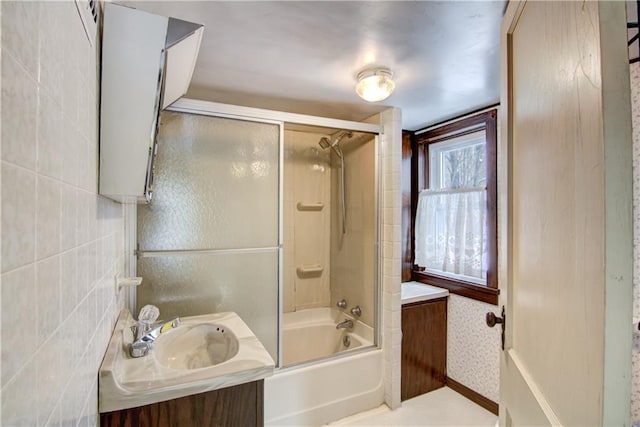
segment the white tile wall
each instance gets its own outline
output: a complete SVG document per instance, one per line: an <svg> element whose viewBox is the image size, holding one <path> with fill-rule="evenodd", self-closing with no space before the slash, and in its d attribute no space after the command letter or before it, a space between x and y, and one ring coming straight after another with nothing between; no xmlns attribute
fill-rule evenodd
<svg viewBox="0 0 640 427"><path fill-rule="evenodd" d="M112 277L123 269L123 221L121 206L97 195L97 88L96 53L86 37L74 2L22 2L4 1L0 3L1 27L1 93L2 115L0 180L1 216L0 309L1 325L0 392L2 425L97 425L97 372L123 298L115 295Z"/></svg>
<svg viewBox="0 0 640 427"><path fill-rule="evenodd" d="M400 299L401 279L400 275L401 255L401 187L400 174L402 165L401 122L401 113L399 109L395 108L383 111L380 116L381 122L384 126L384 133L381 137L381 148L382 166L380 172L382 176L382 187L381 191L384 196L382 201L381 216L383 258L382 273L382 345L385 356L385 373L384 377L385 391L385 401L392 410L400 407L400 383L401 341L402 337L401 328L401 304Z"/></svg>

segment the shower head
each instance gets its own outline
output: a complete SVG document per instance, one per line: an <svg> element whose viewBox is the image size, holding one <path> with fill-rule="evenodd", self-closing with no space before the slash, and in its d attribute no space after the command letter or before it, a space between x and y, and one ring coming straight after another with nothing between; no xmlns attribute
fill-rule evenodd
<svg viewBox="0 0 640 427"><path fill-rule="evenodd" d="M319 146L320 145L322 149L326 149L330 147L332 145L327 137L322 137L319 142Z"/></svg>
<svg viewBox="0 0 640 427"><path fill-rule="evenodd" d="M330 140L326 137L322 137L319 142L319 144L323 150L324 149L331 148L336 154L341 160L343 158L342 151L339 145L339 140L335 139L331 143Z"/></svg>
<svg viewBox="0 0 640 427"><path fill-rule="evenodd" d="M326 137L322 137L319 142L322 149L326 149L330 147L341 159L342 157L342 151L339 144L344 137L352 138L353 134L351 131L341 131L334 135L332 140Z"/></svg>

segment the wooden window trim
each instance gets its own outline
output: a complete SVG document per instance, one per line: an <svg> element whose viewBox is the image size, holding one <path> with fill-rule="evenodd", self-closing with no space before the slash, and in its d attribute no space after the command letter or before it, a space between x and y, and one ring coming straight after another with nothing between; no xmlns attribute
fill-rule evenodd
<svg viewBox="0 0 640 427"><path fill-rule="evenodd" d="M482 285L431 274L417 270L415 265L412 266L411 279L420 282L448 289L452 293L489 303L497 305L499 293L497 275L497 248L498 244L497 237L497 110L493 109L488 111L473 115L429 130L418 135L414 133L411 143L412 147L411 178L411 261L415 257L415 222L419 190L428 188L429 173L428 166L428 145L433 143L440 142L465 134L464 130L473 127L486 130L487 201L487 248L488 254L487 277L486 285Z"/></svg>

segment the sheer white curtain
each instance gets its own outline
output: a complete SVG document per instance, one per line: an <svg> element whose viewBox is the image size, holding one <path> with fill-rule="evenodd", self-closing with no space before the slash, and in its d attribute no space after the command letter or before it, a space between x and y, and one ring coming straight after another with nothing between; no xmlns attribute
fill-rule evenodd
<svg viewBox="0 0 640 427"><path fill-rule="evenodd" d="M427 272L466 279L478 283L486 283L486 190L482 188L434 191L422 190L419 195L415 226L415 264L426 268Z"/></svg>

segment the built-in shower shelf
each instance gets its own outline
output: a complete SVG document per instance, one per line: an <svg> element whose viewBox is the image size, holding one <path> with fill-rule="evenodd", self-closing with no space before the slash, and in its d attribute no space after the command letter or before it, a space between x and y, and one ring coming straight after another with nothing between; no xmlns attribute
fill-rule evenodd
<svg viewBox="0 0 640 427"><path fill-rule="evenodd" d="M314 276L318 276L322 274L323 270L323 266L319 264L312 264L310 265L306 265L297 267L296 271L298 275L298 276L303 277Z"/></svg>
<svg viewBox="0 0 640 427"><path fill-rule="evenodd" d="M324 203L320 202L321 203L308 203L298 202L297 205L297 210L300 211L319 211L323 210L324 206Z"/></svg>

